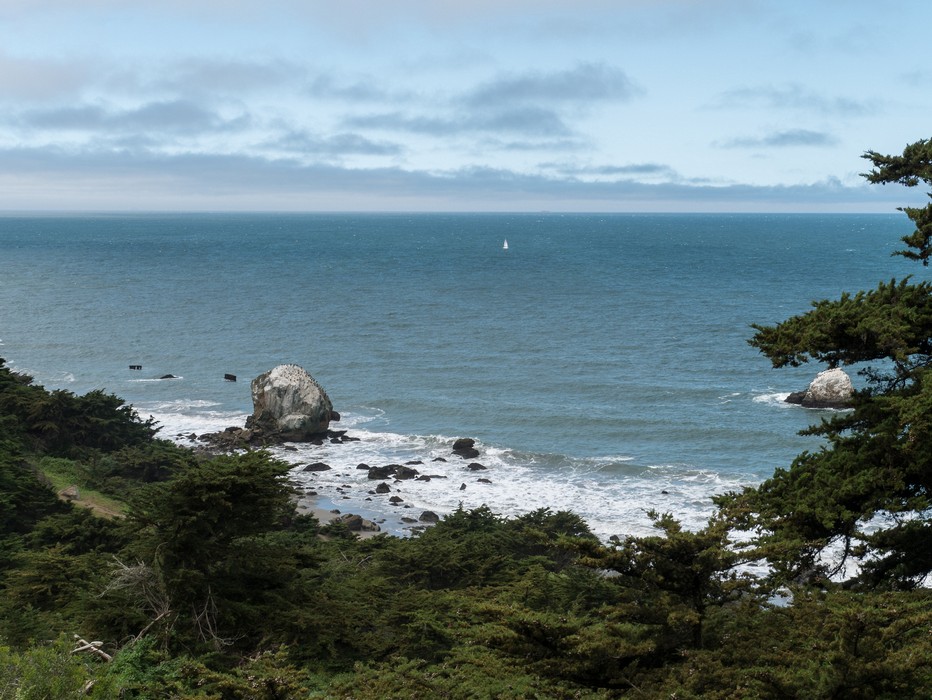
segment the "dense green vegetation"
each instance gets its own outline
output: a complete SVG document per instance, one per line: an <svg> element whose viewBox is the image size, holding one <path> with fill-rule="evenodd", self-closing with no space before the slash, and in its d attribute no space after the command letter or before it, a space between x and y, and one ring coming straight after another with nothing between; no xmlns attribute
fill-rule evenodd
<svg viewBox="0 0 932 700"><path fill-rule="evenodd" d="M773 327L758 327L752 342L778 366L808 361L865 366L867 387L857 394L854 408L811 430L826 437L825 449L802 456L758 487L720 496L715 517L699 532L687 532L668 514L652 514L657 534L601 544L575 514L542 510L506 519L483 508L457 511L418 537L357 539L343 528L321 525L295 512L286 466L262 451L210 457L158 440L155 427L114 396L47 391L0 363L0 700L43 698L182 698L220 700L315 698L900 698L932 697L932 592L923 586L932 568L929 494L932 452L931 304L928 284L893 280L872 291L816 303L811 311ZM874 182L932 183L929 142L919 142L895 158L871 153ZM932 209L907 210L918 231L905 238L907 256L928 263ZM68 481L96 496L94 511L59 498L55 491Z"/></svg>

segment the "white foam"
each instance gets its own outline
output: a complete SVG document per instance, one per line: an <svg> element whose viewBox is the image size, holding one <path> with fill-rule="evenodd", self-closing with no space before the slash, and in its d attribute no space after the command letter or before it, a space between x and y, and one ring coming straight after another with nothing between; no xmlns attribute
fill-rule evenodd
<svg viewBox="0 0 932 700"><path fill-rule="evenodd" d="M160 435L168 439L172 439L189 445L189 440L177 436L188 436L192 433L198 435L210 432L219 432L230 426L242 426L245 422L247 414L241 412L204 410L210 407L220 405L214 402L193 400L176 400L178 401L142 403L135 404L134 408L140 416L151 416L161 428Z"/></svg>
<svg viewBox="0 0 932 700"><path fill-rule="evenodd" d="M409 436L361 431L349 434L361 440L337 445L292 445L272 450L277 457L299 466L291 474L297 483L336 504L343 512L358 512L381 522L384 530L400 535L408 526L400 522L402 515L417 518L424 509L443 515L462 507L469 509L484 505L504 516L513 516L541 508L572 511L582 517L599 537L653 532L647 511L671 512L689 528L702 527L714 510L710 495L741 486L741 482L703 471L674 466L660 466L621 472L603 469L606 463L633 462L629 456L575 460L565 457L563 466L542 466L519 456L512 451L476 443L481 456L465 460L452 453L452 439L433 436ZM371 493L379 482L368 479L368 470L356 468L359 463L375 466L421 460L415 467L422 474L436 476L429 481L387 479L393 492L382 495ZM323 462L331 466L330 471L304 472L300 467L310 462ZM405 500L402 506L391 506L387 500L393 494ZM470 472L467 465L475 461L488 469ZM479 478L487 479L492 483L480 483ZM431 461L438 456L447 461Z"/></svg>
<svg viewBox="0 0 932 700"><path fill-rule="evenodd" d="M786 398L789 397L791 392L770 392L756 395L753 397L753 401L757 403L761 403L774 406L787 407L792 407L792 404L786 403Z"/></svg>
<svg viewBox="0 0 932 700"><path fill-rule="evenodd" d="M681 464L639 465L631 455L617 454L576 458L561 455L526 453L476 442L480 457L465 460L452 452L454 437L439 435L407 435L372 429L384 420L384 412L364 407L358 412L347 413L331 428L343 430L358 441L318 445L295 443L272 448L273 456L296 466L290 475L301 489L314 492L343 512L355 512L381 523L383 530L399 536L410 532L411 525L401 522L403 516L417 519L425 509L445 516L461 506L470 510L484 505L502 516L514 516L542 508L571 511L582 517L597 536L654 533L647 511L670 512L689 528L701 528L714 511L710 496L754 482L748 477L727 476ZM212 410L219 403L195 400L174 400L135 406L140 415L150 413L162 427L161 435L185 444L195 444L187 436L220 431L231 425L244 426L248 413ZM420 474L434 476L430 481L386 479L393 491L385 495L372 493L379 481L369 480L367 470L356 465L380 466L412 462ZM305 473L301 468L312 462L325 462L331 470ZM395 507L387 501L393 494L401 497L404 503ZM467 466L476 461L487 469L471 471Z"/></svg>

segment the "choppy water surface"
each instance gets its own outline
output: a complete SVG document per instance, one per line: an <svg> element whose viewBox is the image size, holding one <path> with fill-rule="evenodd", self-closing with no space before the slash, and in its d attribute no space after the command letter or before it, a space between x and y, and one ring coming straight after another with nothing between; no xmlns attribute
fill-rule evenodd
<svg viewBox="0 0 932 700"><path fill-rule="evenodd" d="M251 408L248 380L283 361L303 365L324 386L356 443L278 451L291 462L325 461L333 470L294 476L342 509L376 516L390 532L404 532L401 516L486 504L505 515L541 507L575 510L601 535L645 530L647 508L671 512L695 527L711 512L710 494L757 482L818 442L795 434L821 414L782 404L784 394L802 388L821 367L777 371L747 343L753 323L771 323L806 310L811 301L923 271L891 253L911 227L903 215L139 215L0 217L0 355L50 388L111 390L158 419L169 438L242 424ZM356 466L421 461L418 470L441 478L395 485L406 504L390 507ZM486 472L470 472L449 452L454 438L476 437Z"/></svg>

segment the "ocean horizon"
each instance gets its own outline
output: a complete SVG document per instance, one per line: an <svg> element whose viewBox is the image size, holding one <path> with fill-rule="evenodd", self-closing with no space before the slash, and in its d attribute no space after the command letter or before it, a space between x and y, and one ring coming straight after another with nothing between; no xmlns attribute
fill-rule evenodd
<svg viewBox="0 0 932 700"><path fill-rule="evenodd" d="M650 530L649 509L671 513L690 527L700 527L712 512L711 495L760 482L803 450L819 449L819 440L797 432L831 414L787 405L785 395L803 389L824 366L776 370L747 343L754 329L806 311L811 301L874 287L881 281L925 273L892 253L912 227L903 214L126 214L5 214L0 217L0 357L47 388L115 393L161 425L161 436L189 444L188 437L243 424L251 409L249 380L280 363L297 363L319 380L343 418L332 426L360 439L350 444L275 448L273 453L295 465L294 478L328 505L377 520L387 533L407 534L419 513L485 505L506 516L541 508L575 511L602 538ZM403 504L391 506L357 466L406 462L439 479L391 485ZM484 471L471 473L450 448L457 437L476 438ZM327 472L301 472L310 461L330 464Z"/></svg>

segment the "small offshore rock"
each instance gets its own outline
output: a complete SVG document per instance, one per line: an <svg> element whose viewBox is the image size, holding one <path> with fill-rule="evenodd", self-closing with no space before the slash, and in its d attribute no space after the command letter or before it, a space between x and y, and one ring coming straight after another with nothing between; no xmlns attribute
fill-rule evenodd
<svg viewBox="0 0 932 700"><path fill-rule="evenodd" d="M454 453L465 459L471 459L479 456L479 452L475 447L475 440L471 438L459 438L454 442L452 450Z"/></svg>
<svg viewBox="0 0 932 700"><path fill-rule="evenodd" d="M440 518L437 514L431 511L425 511L420 515L419 520L422 522L435 523L439 522Z"/></svg>
<svg viewBox="0 0 932 700"><path fill-rule="evenodd" d="M375 493L379 494L388 493L392 490L388 484L383 482L379 484L375 489Z"/></svg>
<svg viewBox="0 0 932 700"><path fill-rule="evenodd" d="M474 462L467 465L467 469L472 471L487 470L487 467L478 462Z"/></svg>
<svg viewBox="0 0 932 700"><path fill-rule="evenodd" d="M303 472L317 472L330 470L332 468L330 466L322 462L317 462L308 465L304 467Z"/></svg>
<svg viewBox="0 0 932 700"><path fill-rule="evenodd" d="M356 514L346 514L337 519L337 522L341 522L346 525L349 530L354 532L363 531L378 532L382 529L375 522L368 520Z"/></svg>
<svg viewBox="0 0 932 700"><path fill-rule="evenodd" d="M410 467L404 466L400 466L395 469L394 478L404 480L412 479L417 477L419 473L417 470Z"/></svg>
<svg viewBox="0 0 932 700"><path fill-rule="evenodd" d="M375 467L370 467L368 471L368 479L373 480L383 480L389 478L395 471L395 465L387 465L389 466Z"/></svg>
<svg viewBox="0 0 932 700"><path fill-rule="evenodd" d="M832 368L818 373L805 392L796 392L787 397L786 402L798 404L807 408L826 408L839 409L850 408L854 391L852 381L846 372L839 368Z"/></svg>

